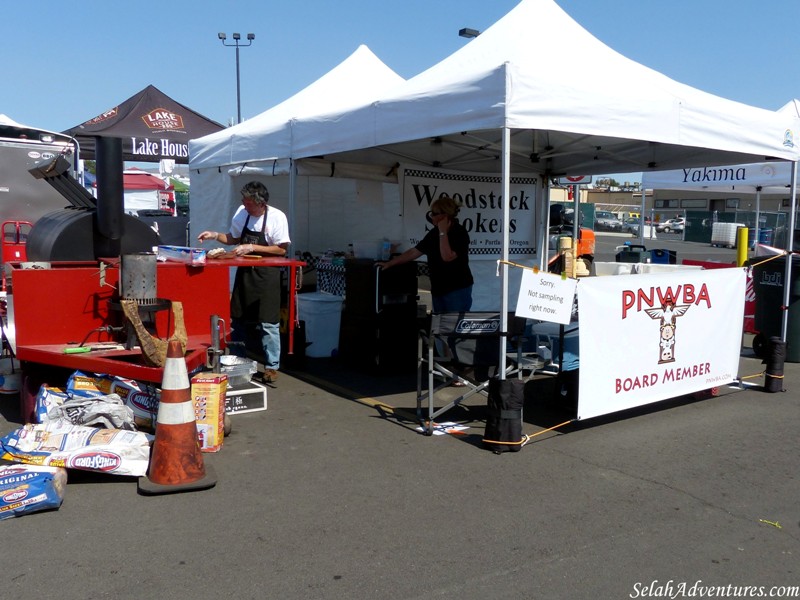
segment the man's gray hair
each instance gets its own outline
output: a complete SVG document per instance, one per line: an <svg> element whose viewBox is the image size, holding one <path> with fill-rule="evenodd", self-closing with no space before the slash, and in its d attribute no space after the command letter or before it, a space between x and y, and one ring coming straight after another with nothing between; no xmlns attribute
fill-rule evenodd
<svg viewBox="0 0 800 600"><path fill-rule="evenodd" d="M257 181L251 181L243 186L241 190L242 196L250 198L258 204L267 204L269 200L269 193L267 187L263 184Z"/></svg>

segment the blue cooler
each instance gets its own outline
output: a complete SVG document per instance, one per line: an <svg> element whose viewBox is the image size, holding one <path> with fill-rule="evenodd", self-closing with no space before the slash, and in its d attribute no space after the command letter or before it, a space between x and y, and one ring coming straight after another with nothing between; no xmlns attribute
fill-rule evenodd
<svg viewBox="0 0 800 600"><path fill-rule="evenodd" d="M677 264L677 258L676 251L663 249L654 249L650 251L651 257L651 263L656 264Z"/></svg>

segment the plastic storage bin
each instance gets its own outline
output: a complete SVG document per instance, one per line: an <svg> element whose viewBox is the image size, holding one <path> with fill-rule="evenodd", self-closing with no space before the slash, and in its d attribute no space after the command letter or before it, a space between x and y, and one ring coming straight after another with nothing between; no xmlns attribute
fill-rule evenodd
<svg viewBox="0 0 800 600"><path fill-rule="evenodd" d="M744 227L744 224L740 223L731 223L717 222L712 224L712 230L711 245L732 248L736 247L737 243L737 232L740 227Z"/></svg>
<svg viewBox="0 0 800 600"><path fill-rule="evenodd" d="M300 294L297 297L298 318L305 321L306 347L306 356L319 358L334 356L338 350L341 315L343 300L341 296L319 292Z"/></svg>

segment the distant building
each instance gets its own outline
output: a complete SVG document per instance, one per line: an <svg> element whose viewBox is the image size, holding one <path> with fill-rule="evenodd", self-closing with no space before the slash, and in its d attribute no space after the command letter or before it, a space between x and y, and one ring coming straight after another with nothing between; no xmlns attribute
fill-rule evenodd
<svg viewBox="0 0 800 600"><path fill-rule="evenodd" d="M755 193L739 192L719 192L680 190L659 190L652 190L655 210L659 212L684 214L688 211L726 212L747 211L754 211L756 207L756 197ZM790 207L790 196L788 192L783 194L761 194L759 210L770 212L786 212Z"/></svg>

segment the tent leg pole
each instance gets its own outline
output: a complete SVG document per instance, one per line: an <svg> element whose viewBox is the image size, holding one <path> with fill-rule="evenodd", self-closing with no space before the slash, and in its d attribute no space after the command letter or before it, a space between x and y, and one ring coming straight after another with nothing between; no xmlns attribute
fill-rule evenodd
<svg viewBox="0 0 800 600"><path fill-rule="evenodd" d="M502 146L503 150L502 161L503 234L502 244L501 281L502 294L501 311L501 334L499 340L499 380L505 380L506 376L505 366L506 362L506 346L508 326L508 268L510 236L509 237L510 205L510 130L507 126L502 129Z"/></svg>
<svg viewBox="0 0 800 600"><path fill-rule="evenodd" d="M786 248L788 253L786 259L785 270L783 306L788 307L791 299L792 279L792 269L794 241L794 231L796 226L797 194L797 161L792 162L791 183L791 209L789 223L789 233ZM781 338L784 343L787 341L788 319L788 310L784 310L782 316Z"/></svg>

